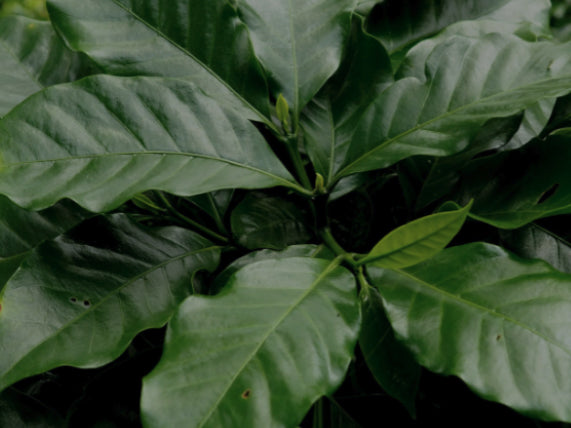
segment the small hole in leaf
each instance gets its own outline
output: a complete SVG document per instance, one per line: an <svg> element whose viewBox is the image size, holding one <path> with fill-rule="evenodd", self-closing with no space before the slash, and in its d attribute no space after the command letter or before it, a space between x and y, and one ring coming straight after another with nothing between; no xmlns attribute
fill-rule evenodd
<svg viewBox="0 0 571 428"><path fill-rule="evenodd" d="M71 303L75 303L77 302L77 298L75 297L71 297L70 300Z"/></svg>
<svg viewBox="0 0 571 428"><path fill-rule="evenodd" d="M251 394L251 390L250 389L246 389L242 394L241 397L246 400L250 398Z"/></svg>
<svg viewBox="0 0 571 428"><path fill-rule="evenodd" d="M85 300L84 299L83 304L85 307L89 307L91 304L89 300Z"/></svg>
<svg viewBox="0 0 571 428"><path fill-rule="evenodd" d="M499 341L502 337L501 333L500 335L499 333L496 337L496 340Z"/></svg>
<svg viewBox="0 0 571 428"><path fill-rule="evenodd" d="M557 190L559 186L559 184L555 184L552 186L544 192L543 193L537 203L538 204L540 204L546 201L552 196L554 195Z"/></svg>

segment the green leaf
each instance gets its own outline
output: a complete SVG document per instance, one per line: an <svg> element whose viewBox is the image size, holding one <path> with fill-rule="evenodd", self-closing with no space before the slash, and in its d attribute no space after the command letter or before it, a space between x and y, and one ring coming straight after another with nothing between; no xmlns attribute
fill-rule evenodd
<svg viewBox="0 0 571 428"><path fill-rule="evenodd" d="M377 243L366 257L358 262L362 264L371 263L377 267L398 269L414 265L432 257L439 252L451 241L461 228L473 203L469 203L462 209L437 213L420 218L406 224L390 232Z"/></svg>
<svg viewBox="0 0 571 428"><path fill-rule="evenodd" d="M121 214L108 217L97 217L86 222L66 234L39 246L23 263L17 273L12 276L0 295L0 390L21 379L59 366L96 367L110 362L122 353L136 334L145 329L159 327L165 324L181 301L191 293L191 279L198 270L215 270L221 250L199 235L178 227L167 227L153 231L144 229Z"/></svg>
<svg viewBox="0 0 571 428"><path fill-rule="evenodd" d="M445 250L433 258L414 267L399 271L370 268L369 276L380 292L391 323L397 335L414 354L419 363L438 373L459 376L477 393L489 400L498 401L532 417L548 420L571 421L571 378L571 343L568 332L571 321L571 276L557 271L544 262L521 259L496 246L480 243L474 243Z"/></svg>
<svg viewBox="0 0 571 428"><path fill-rule="evenodd" d="M209 95L224 105L230 105L239 110L244 117L269 123L269 106L266 85L259 64L254 56L247 28L240 21L234 6L226 0L172 0L167 3L159 0L134 1L130 0L101 0L79 4L74 0L48 0L48 8L53 25L72 49L86 53L108 74L128 76L136 75L187 78Z"/></svg>
<svg viewBox="0 0 571 428"><path fill-rule="evenodd" d="M276 99L281 92L292 109L294 133L296 130L300 111L309 102L338 67L340 62L343 46L349 30L350 18L355 0L296 0L278 1L256 0L241 0L237 2L241 17L249 29L256 54L267 72L271 90Z"/></svg>
<svg viewBox="0 0 571 428"><path fill-rule="evenodd" d="M386 0L377 4L370 14L367 23L367 30L381 41L391 54L395 53L433 34L458 21L481 19L494 20L502 23L506 26L512 23L531 25L535 23L534 30L541 34L548 34L550 2L545 0L487 0L469 1L447 0Z"/></svg>
<svg viewBox="0 0 571 428"><path fill-rule="evenodd" d="M50 85L75 80L83 73L84 64L80 56L68 50L58 38L49 23L16 16L0 17L0 118L30 95Z"/></svg>
<svg viewBox="0 0 571 428"><path fill-rule="evenodd" d="M358 335L360 316L354 279L348 271L325 260L293 257L279 260L266 260L248 265L235 273L222 293L214 297L193 296L184 302L169 324L163 356L158 365L143 381L142 418L145 426L227 427L234 426L296 426L318 397L332 393L340 384L348 367Z"/></svg>
<svg viewBox="0 0 571 428"><path fill-rule="evenodd" d="M537 219L571 212L571 179L568 167L571 156L571 149L569 143L571 135L552 135L546 140L538 140L525 146L519 150L476 160L465 168L462 178L462 186L457 197L461 200L474 199L474 207L469 216L499 228L512 229L520 227Z"/></svg>
<svg viewBox="0 0 571 428"><path fill-rule="evenodd" d="M367 108L382 92L394 80L389 57L382 45L376 40L362 31L362 19L354 19L351 36L349 40L348 54L342 63L340 68L314 99L310 101L302 113L300 120L303 131L306 149L317 173L323 176L327 185L331 184L334 172L336 159L347 145L360 118Z"/></svg>
<svg viewBox="0 0 571 428"><path fill-rule="evenodd" d="M53 409L48 408L36 399L16 390L8 390L0 393L0 426L10 428L59 428L66 425L64 419Z"/></svg>
<svg viewBox="0 0 571 428"><path fill-rule="evenodd" d="M306 211L301 208L291 200L275 196L267 196L263 194L248 194L232 212L231 219L232 231L238 243L248 249L259 249L266 248L280 250L289 245L305 243L313 236L307 226L311 221Z"/></svg>
<svg viewBox="0 0 571 428"><path fill-rule="evenodd" d="M0 291L8 279L15 271L21 262L31 250L38 246L42 241L54 238L75 226L90 216L91 214L68 202L63 202L41 212L31 212L18 207L5 197L0 195Z"/></svg>
<svg viewBox="0 0 571 428"><path fill-rule="evenodd" d="M301 189L271 150L254 125L233 111L221 107L192 84L179 80L155 78L123 78L107 76L94 76L75 83L50 88L34 96L14 110L0 122L0 135L4 135L0 153L0 190L20 205L35 209L47 207L65 196L93 211L102 211L114 208L135 195L151 189L162 190L182 196L189 196L226 188L254 188L284 185Z"/></svg>
<svg viewBox="0 0 571 428"><path fill-rule="evenodd" d="M382 305L382 300L377 290L370 287L370 289L362 289L360 294L363 319L359 340L359 344L368 367L377 381L387 393L401 402L406 408L410 415L414 418L416 414L415 401L420 380L421 368L412 356L409 350L396 340L394 333Z"/></svg>
<svg viewBox="0 0 571 428"><path fill-rule="evenodd" d="M511 116L542 100L566 94L571 86L571 60L569 46L547 43L529 43L510 35L490 34L478 39L459 36L452 37L434 47L426 45L430 52L423 67L426 81L414 76L402 78L386 89L366 111L355 130L345 155L337 160L337 178L357 172L387 167L400 160L415 155L447 156L464 150L486 121L493 118Z"/></svg>

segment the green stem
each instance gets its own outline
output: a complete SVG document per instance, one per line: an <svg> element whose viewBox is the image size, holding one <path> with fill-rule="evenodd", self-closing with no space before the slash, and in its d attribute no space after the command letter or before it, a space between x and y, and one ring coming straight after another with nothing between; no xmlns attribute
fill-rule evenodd
<svg viewBox="0 0 571 428"><path fill-rule="evenodd" d="M368 293L368 290L372 287L367 280L364 274L362 265L357 268L357 279L359 286L360 289L363 290Z"/></svg>
<svg viewBox="0 0 571 428"><path fill-rule="evenodd" d="M229 239L215 232L195 221L191 219L184 215L174 208L166 196L161 192L157 192L159 197L169 211L175 216L192 227L200 231L206 235L223 243L227 244L229 243Z"/></svg>
<svg viewBox="0 0 571 428"><path fill-rule="evenodd" d="M286 137L285 143L289 154L294 166L296 173L302 184L306 189L312 190L313 188L306 171L302 161L298 147L298 138L296 134Z"/></svg>

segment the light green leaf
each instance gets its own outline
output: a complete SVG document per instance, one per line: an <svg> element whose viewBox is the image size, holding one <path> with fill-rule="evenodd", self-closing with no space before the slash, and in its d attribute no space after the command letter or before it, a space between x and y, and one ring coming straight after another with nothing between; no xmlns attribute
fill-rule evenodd
<svg viewBox="0 0 571 428"><path fill-rule="evenodd" d="M351 13L356 0L290 0L278 1L256 0L237 0L241 17L250 30L252 42L257 56L266 70L270 84L270 88L276 99L281 92L292 110L294 132L296 131L300 111L313 97L339 66L343 47L349 30Z"/></svg>
<svg viewBox="0 0 571 428"><path fill-rule="evenodd" d="M490 119L511 116L544 99L553 98L568 93L571 87L571 52L568 45L554 45L550 43L530 43L509 35L491 34L479 39L457 36L451 37L434 48L427 46L431 51L424 66L425 81L413 76L402 78L389 87L379 96L362 117L346 150L339 150L343 157L337 159L337 178L357 172L387 167L402 159L415 155L447 156L466 149L483 124Z"/></svg>
<svg viewBox="0 0 571 428"><path fill-rule="evenodd" d="M268 96L265 82L259 64L254 56L247 28L240 22L235 7L227 0L172 0L168 2L157 0L134 1L130 0L102 0L78 3L74 0L48 0L48 8L53 25L72 49L86 53L108 74L128 76L137 75L184 78L193 82L209 95L224 105L230 105L237 109L247 118L264 121L270 125Z"/></svg>
<svg viewBox="0 0 571 428"><path fill-rule="evenodd" d="M56 35L49 23L16 16L0 17L0 118L30 95L50 85L75 80L83 73L84 63L79 55L69 51Z"/></svg>
<svg viewBox="0 0 571 428"><path fill-rule="evenodd" d="M193 296L184 302L169 324L163 356L158 365L143 381L142 404L142 418L145 426L227 427L236 426L296 426L318 397L332 393L341 383L353 354L360 323L360 316L354 278L348 271L325 260L293 257L279 260L267 260L247 265L233 275L222 293L214 297Z"/></svg>
<svg viewBox="0 0 571 428"><path fill-rule="evenodd" d="M248 194L232 212L231 219L232 231L238 243L248 249L260 249L265 248L280 250L289 245L306 243L313 235L306 225L312 223L307 212L292 201L280 197L261 194Z"/></svg>
<svg viewBox="0 0 571 428"><path fill-rule="evenodd" d="M63 365L82 367L97 367L112 361L122 353L136 334L145 329L159 327L165 324L181 301L190 294L193 275L200 270L215 270L221 250L199 235L173 226L152 231L144 229L121 214L108 217L95 217L64 235L41 245L25 260L16 274L12 276L0 295L0 390L21 379Z"/></svg>
<svg viewBox="0 0 571 428"><path fill-rule="evenodd" d="M65 196L93 211L102 211L114 208L135 195L150 189L162 190L179 195L189 196L226 188L255 188L282 185L299 188L289 173L274 154L254 125L233 111L221 107L192 84L179 80L155 78L123 78L107 76L94 76L72 84L52 87L26 101L0 122L0 191L20 205L35 209L47 207Z"/></svg>
<svg viewBox="0 0 571 428"><path fill-rule="evenodd" d="M498 401L532 417L548 420L571 421L571 341L568 334L571 323L571 276L557 271L544 262L521 259L496 246L480 243L474 243L445 250L433 258L414 267L399 271L371 268L368 273L372 281L379 289L390 320L397 335L414 354L421 364L438 373L459 376L477 393L490 400Z"/></svg>
<svg viewBox="0 0 571 428"><path fill-rule="evenodd" d="M18 207L5 197L0 195L0 291L8 279L15 271L23 259L36 247L43 241L53 238L72 228L90 216L91 214L68 202L63 202L41 212L31 212Z"/></svg>
<svg viewBox="0 0 571 428"><path fill-rule="evenodd" d="M359 261L360 264L371 263L377 267L397 269L414 265L432 257L439 252L451 241L461 228L473 203L469 203L462 209L437 213L420 218L406 224L392 231L379 241L365 258Z"/></svg>

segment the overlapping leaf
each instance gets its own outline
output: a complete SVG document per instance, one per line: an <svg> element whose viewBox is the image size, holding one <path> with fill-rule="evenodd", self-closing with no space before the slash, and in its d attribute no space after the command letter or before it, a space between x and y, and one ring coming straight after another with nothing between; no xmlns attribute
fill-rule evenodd
<svg viewBox="0 0 571 428"><path fill-rule="evenodd" d="M185 229L170 227L152 231L144 229L121 214L108 217L95 217L72 231L40 246L29 256L15 275L11 277L0 296L0 390L21 379L61 365L92 367L102 365L118 357L136 334L145 329L164 325L181 301L190 294L193 275L200 270L213 270L217 266L220 250L205 239Z"/></svg>
<svg viewBox="0 0 571 428"><path fill-rule="evenodd" d="M325 260L295 257L276 260L267 260L247 265L232 276L224 292L214 297L193 296L184 302L169 324L164 353L160 363L143 381L142 414L144 425L149 427L160 426L212 427L231 426L296 426L318 396L332 393L344 378L358 334L360 318L354 280L349 272Z"/></svg>
<svg viewBox="0 0 571 428"><path fill-rule="evenodd" d="M234 6L226 0L175 0L167 2L156 0L135 1L129 0L100 0L96 2L84 2L79 8L75 0L49 0L48 7L52 22L56 29L74 50L85 52L108 74L128 76L137 75L186 78L197 84L201 89L224 105L231 105L240 111L244 117L268 122L269 109L266 85L259 65L253 53L247 29L240 21Z"/></svg>
<svg viewBox="0 0 571 428"><path fill-rule="evenodd" d="M548 43L529 43L512 36L496 34L490 34L478 39L460 36L454 36L435 47L426 46L431 52L424 65L426 81L413 77L405 77L397 81L383 92L368 109L357 126L347 148L337 151L344 154L335 161L338 178L357 172L386 167L404 158L415 155L447 156L465 149L484 123L491 118L511 116L542 100L566 94L571 86L571 57L568 45L555 45Z"/></svg>
<svg viewBox="0 0 571 428"><path fill-rule="evenodd" d="M156 78L123 78L98 75L72 84L53 87L29 99L0 122L0 191L21 205L37 209L49 206L61 198L69 197L90 210L101 211L113 208L137 194L150 189L157 189L188 196L226 188L255 188L281 185L299 187L252 124L234 112L223 108L193 85L184 81Z"/></svg>
<svg viewBox="0 0 571 428"><path fill-rule="evenodd" d="M479 243L446 249L426 262L401 271L369 269L370 278L380 291L393 328L421 364L436 372L460 376L474 390L486 398L503 403L531 416L551 420L571 421L571 378L571 341L568 334L571 323L571 275L559 272L544 262L520 259L495 246Z"/></svg>
<svg viewBox="0 0 571 428"><path fill-rule="evenodd" d="M58 83L74 80L83 73L84 64L79 55L68 50L58 38L49 23L16 16L0 17L0 117L4 116L15 106L30 95L48 86Z"/></svg>

